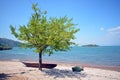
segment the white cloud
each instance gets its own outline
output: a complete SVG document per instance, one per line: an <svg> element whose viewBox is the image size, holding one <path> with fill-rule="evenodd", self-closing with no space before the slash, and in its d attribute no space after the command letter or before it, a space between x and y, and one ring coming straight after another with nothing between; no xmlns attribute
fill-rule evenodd
<svg viewBox="0 0 120 80"><path fill-rule="evenodd" d="M114 32L117 33L115 32L120 33L120 26L117 27L108 29L108 32Z"/></svg>
<svg viewBox="0 0 120 80"><path fill-rule="evenodd" d="M101 32L101 34L99 35L97 34L92 36L89 34L85 35L87 34L82 34L82 32L79 36L78 34L79 38L78 36L76 40L73 41L80 45L91 44L106 45L120 45L120 26L117 27L115 27L107 29L103 27L99 27L99 29Z"/></svg>
<svg viewBox="0 0 120 80"><path fill-rule="evenodd" d="M109 34L109 36L115 39L118 39L120 42L120 26L112 28L111 28L107 30Z"/></svg>
<svg viewBox="0 0 120 80"><path fill-rule="evenodd" d="M103 31L104 29L105 28L101 27L100 30Z"/></svg>

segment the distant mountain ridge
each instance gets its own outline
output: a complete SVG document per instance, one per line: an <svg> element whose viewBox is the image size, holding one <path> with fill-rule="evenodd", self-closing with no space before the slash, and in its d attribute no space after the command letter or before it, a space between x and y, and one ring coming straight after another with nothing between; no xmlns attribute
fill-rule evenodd
<svg viewBox="0 0 120 80"><path fill-rule="evenodd" d="M5 38L0 38L0 45L9 46L13 47L17 47L20 46L21 43L20 42L9 39Z"/></svg>

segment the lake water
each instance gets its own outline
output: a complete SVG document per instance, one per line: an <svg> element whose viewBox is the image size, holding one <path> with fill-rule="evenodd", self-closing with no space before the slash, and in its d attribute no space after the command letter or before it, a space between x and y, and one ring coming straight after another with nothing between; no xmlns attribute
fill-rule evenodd
<svg viewBox="0 0 120 80"><path fill-rule="evenodd" d="M79 63L92 64L97 65L112 66L120 66L120 46L103 46L99 47L73 47L70 51L66 52L53 52L56 53L50 56L46 55L43 55L43 60L48 61L46 60L53 61L61 62L74 63ZM0 51L0 60L18 60L22 61L27 60L38 61L38 54L33 52L34 49L27 49L16 47L11 50L6 50Z"/></svg>

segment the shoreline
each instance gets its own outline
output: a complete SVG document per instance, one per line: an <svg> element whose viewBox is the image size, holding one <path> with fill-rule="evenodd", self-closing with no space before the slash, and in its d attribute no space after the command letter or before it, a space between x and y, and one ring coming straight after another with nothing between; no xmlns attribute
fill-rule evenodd
<svg viewBox="0 0 120 80"><path fill-rule="evenodd" d="M69 66L80 66L90 68L94 68L107 70L116 71L120 72L120 66L107 66L95 65L91 64L77 63L72 63L68 62L70 63L65 62L61 62L53 61L43 61L43 63L54 64L62 65ZM32 62L31 60L30 62ZM29 62L29 61L28 60L28 62ZM33 60L33 62L34 62L34 61Z"/></svg>
<svg viewBox="0 0 120 80"><path fill-rule="evenodd" d="M78 63L74 62L76 63L71 62L70 64L70 62L66 63L68 62L64 62L50 61L43 61L43 63L50 64L55 64L65 66L80 66L90 68L94 68L99 69L108 70L120 72L120 66L104 66L102 65L103 66L99 65L87 64L82 63ZM24 62L33 63L38 63L38 61L32 61L28 60L24 61L14 60L10 60L12 62L22 62L20 63ZM5 61L5 62L9 60L1 60L0 61Z"/></svg>

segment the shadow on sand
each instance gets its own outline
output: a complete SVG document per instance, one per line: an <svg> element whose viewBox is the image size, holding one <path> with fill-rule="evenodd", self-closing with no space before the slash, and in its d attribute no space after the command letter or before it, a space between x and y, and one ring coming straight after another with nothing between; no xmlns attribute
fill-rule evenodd
<svg viewBox="0 0 120 80"><path fill-rule="evenodd" d="M81 72L73 72L70 70L66 70L54 69L56 68L53 69L43 70L43 73L44 71L47 75L52 76L55 78L63 78L67 77L72 78L76 78L80 79L80 77L85 77L87 75L85 73Z"/></svg>
<svg viewBox="0 0 120 80"><path fill-rule="evenodd" d="M56 64L48 64L44 63L43 65L42 63L42 68L48 68L43 70L43 71L46 75L51 76L53 76L55 78L65 78L66 77L71 78L75 78L80 79L80 77L86 77L86 74L83 72L73 72L72 70L60 69L54 68L58 65ZM36 63L22 62L28 67L38 68L40 66L38 65L40 64Z"/></svg>
<svg viewBox="0 0 120 80"><path fill-rule="evenodd" d="M7 80L7 77L12 77L8 74L0 73L0 80Z"/></svg>

